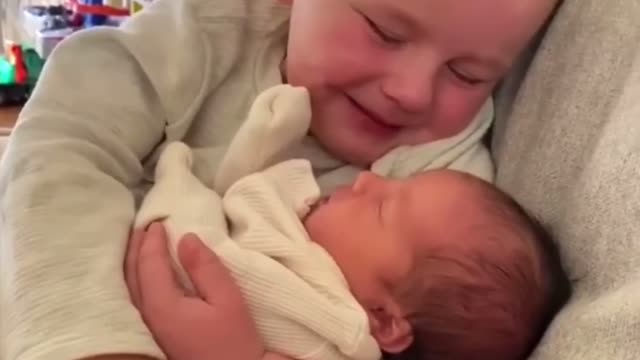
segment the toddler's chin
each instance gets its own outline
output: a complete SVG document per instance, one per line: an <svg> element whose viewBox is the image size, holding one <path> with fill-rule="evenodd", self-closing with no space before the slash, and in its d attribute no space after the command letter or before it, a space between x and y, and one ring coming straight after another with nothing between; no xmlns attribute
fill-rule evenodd
<svg viewBox="0 0 640 360"><path fill-rule="evenodd" d="M327 136L327 134L317 134L313 132L312 133L318 141L319 144L324 147L327 152L340 161L362 167L367 169L378 157L377 155L378 151L362 144L362 140L357 138L357 135L349 136Z"/></svg>

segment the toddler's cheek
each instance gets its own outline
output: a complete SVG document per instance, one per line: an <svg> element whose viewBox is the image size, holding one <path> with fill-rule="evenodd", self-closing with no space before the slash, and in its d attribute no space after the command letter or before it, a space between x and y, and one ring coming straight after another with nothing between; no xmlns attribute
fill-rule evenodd
<svg viewBox="0 0 640 360"><path fill-rule="evenodd" d="M431 132L436 139L453 136L463 131L472 123L481 110L484 111L483 107L489 98L490 94L490 90L486 89L478 89L474 91L450 89L443 93L435 109L432 120L429 125Z"/></svg>

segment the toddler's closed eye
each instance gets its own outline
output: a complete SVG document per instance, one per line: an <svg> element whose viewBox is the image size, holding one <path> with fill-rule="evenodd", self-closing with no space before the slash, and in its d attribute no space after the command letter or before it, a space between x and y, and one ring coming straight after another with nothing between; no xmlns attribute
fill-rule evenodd
<svg viewBox="0 0 640 360"><path fill-rule="evenodd" d="M484 82L484 80L473 77L466 74L455 67L455 66L451 65L447 65L448 69L452 72L455 77L464 82L470 85L476 85Z"/></svg>

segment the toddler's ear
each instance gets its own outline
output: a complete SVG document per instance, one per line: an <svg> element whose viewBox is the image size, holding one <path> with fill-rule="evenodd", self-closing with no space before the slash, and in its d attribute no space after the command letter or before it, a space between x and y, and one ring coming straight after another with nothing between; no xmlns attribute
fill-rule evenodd
<svg viewBox="0 0 640 360"><path fill-rule="evenodd" d="M392 354L400 353L408 348L414 340L412 327L408 320L403 317L396 303L392 302L382 306L368 310L372 335L376 340L381 349L386 352Z"/></svg>

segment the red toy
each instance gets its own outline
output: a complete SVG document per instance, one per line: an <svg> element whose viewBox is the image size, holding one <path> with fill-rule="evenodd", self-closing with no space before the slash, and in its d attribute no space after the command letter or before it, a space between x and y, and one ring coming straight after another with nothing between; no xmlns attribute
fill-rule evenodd
<svg viewBox="0 0 640 360"><path fill-rule="evenodd" d="M9 51L9 60L15 67L15 84L26 84L28 77L28 72L24 62L22 47L19 45L11 45Z"/></svg>
<svg viewBox="0 0 640 360"><path fill-rule="evenodd" d="M117 17L122 16L126 16L130 15L130 11L128 9L124 9L101 5L90 5L82 4L77 0L68 0L67 2L68 6L74 13L86 15L92 15L113 16Z"/></svg>

